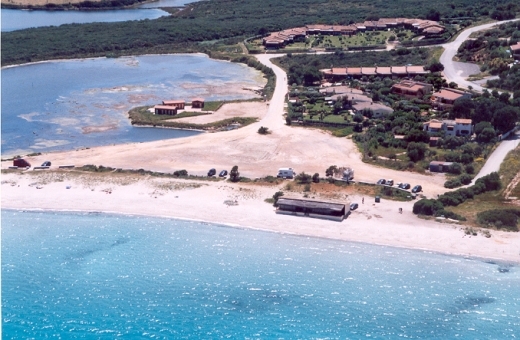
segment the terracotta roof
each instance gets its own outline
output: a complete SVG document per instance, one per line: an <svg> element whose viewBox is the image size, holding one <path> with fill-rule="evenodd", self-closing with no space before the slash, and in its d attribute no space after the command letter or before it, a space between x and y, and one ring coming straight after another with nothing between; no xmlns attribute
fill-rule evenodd
<svg viewBox="0 0 520 340"><path fill-rule="evenodd" d="M183 104L186 102L183 100L166 100L168 101L163 101L163 105L174 104Z"/></svg>
<svg viewBox="0 0 520 340"><path fill-rule="evenodd" d="M362 71L361 69L363 75L375 75L376 73L376 68L372 67L364 67L363 69L362 67Z"/></svg>
<svg viewBox="0 0 520 340"><path fill-rule="evenodd" d="M443 124L442 122L430 122L429 124L429 128L437 129L441 129Z"/></svg>
<svg viewBox="0 0 520 340"><path fill-rule="evenodd" d="M510 46L511 50L514 51L520 51L520 42L519 42L514 45Z"/></svg>
<svg viewBox="0 0 520 340"><path fill-rule="evenodd" d="M455 119L455 123L460 124L472 124L472 119Z"/></svg>
<svg viewBox="0 0 520 340"><path fill-rule="evenodd" d="M407 69L408 73L422 74L427 73L429 72L424 70L424 66L407 66Z"/></svg>
<svg viewBox="0 0 520 340"><path fill-rule="evenodd" d="M452 89L441 89L441 90L433 94L433 97L446 99L451 100L455 100L462 97L465 93L464 92Z"/></svg>
<svg viewBox="0 0 520 340"><path fill-rule="evenodd" d="M177 108L172 106L164 105L156 105L155 104L154 109L164 109L173 110L177 110Z"/></svg>
<svg viewBox="0 0 520 340"><path fill-rule="evenodd" d="M390 75L392 74L391 67L377 67L376 72L377 74Z"/></svg>
<svg viewBox="0 0 520 340"><path fill-rule="evenodd" d="M350 75L361 75L362 73L362 72L361 68L347 68L347 73Z"/></svg>
<svg viewBox="0 0 520 340"><path fill-rule="evenodd" d="M395 74L406 74L407 72L406 66L393 66L392 69L392 73Z"/></svg>

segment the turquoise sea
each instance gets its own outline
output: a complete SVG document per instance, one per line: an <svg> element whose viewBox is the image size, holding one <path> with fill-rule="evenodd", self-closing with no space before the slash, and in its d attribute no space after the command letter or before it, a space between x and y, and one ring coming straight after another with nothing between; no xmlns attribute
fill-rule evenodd
<svg viewBox="0 0 520 340"><path fill-rule="evenodd" d="M517 265L444 255L428 252L255 231L181 220L88 213L61 213L2 210L2 307L3 339L113 339L119 337L127 339L376 339L513 339L520 337L520 272Z"/></svg>

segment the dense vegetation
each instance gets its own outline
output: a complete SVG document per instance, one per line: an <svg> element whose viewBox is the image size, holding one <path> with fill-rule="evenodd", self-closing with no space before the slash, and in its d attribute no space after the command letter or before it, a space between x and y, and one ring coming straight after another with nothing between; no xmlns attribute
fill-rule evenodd
<svg viewBox="0 0 520 340"><path fill-rule="evenodd" d="M518 226L518 221L520 217L520 209L494 209L492 210L483 211L477 214L477 219L479 223L484 227L493 227L497 229L504 229L510 231L519 231Z"/></svg>
<svg viewBox="0 0 520 340"><path fill-rule="evenodd" d="M122 55L147 53L202 52L213 49L219 43L235 43L247 37L255 35L313 23L345 24L362 21L369 17L410 17L425 18L434 14L441 18L474 19L488 15L504 4L499 0L487 0L476 2L472 0L445 0L432 2L428 0L371 1L363 0L340 1L334 0L289 0L285 1L271 0L260 1L252 0L214 0L194 3L184 10L174 12L172 16L151 20L111 23L74 24L2 33L2 65L61 58L73 58L89 56ZM514 15L515 5L507 12ZM199 44L210 40L215 44Z"/></svg>
<svg viewBox="0 0 520 340"><path fill-rule="evenodd" d="M452 218L460 220L465 220L465 218L450 211L445 209L445 207L453 206L457 206L476 196L487 192L499 190L502 186L498 173L494 172L477 180L475 184L467 188L460 189L440 195L437 199L422 199L416 202L413 207L413 213L423 215L443 216L448 218Z"/></svg>

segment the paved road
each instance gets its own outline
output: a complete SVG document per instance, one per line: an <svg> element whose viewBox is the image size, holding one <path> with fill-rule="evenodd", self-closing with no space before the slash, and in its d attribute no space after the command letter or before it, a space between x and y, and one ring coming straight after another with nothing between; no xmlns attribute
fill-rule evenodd
<svg viewBox="0 0 520 340"><path fill-rule="evenodd" d="M516 21L520 19L511 19L513 20L508 20L491 23L473 27L463 31L453 42L442 45L445 50L441 56L440 61L444 66L444 75L447 79L448 83L453 81L458 84L459 87L466 88L470 86L476 91L482 92L484 88L477 84L466 80L464 72L461 68L460 63L454 62L453 59L462 43L469 38L470 35L475 32L487 29L496 25L508 22Z"/></svg>
<svg viewBox="0 0 520 340"><path fill-rule="evenodd" d="M499 169L501 164L506 156L509 152L517 147L520 143L520 132L518 132L510 138L501 142L500 144L495 150L488 158L485 164L480 171L473 180L473 184L478 179L493 172L497 172Z"/></svg>

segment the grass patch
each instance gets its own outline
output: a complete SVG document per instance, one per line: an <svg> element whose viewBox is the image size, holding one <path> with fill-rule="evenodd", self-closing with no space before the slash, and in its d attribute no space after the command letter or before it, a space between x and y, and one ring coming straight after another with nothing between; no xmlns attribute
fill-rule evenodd
<svg viewBox="0 0 520 340"><path fill-rule="evenodd" d="M146 110L151 106L144 106L135 108L129 111L129 116L132 125L175 128L182 129L207 130L215 130L224 129L232 124L240 124L240 126L246 126L257 121L259 119L252 117L240 117L230 118L206 124L198 124L172 121L172 119L179 118L182 114L176 116L162 115L155 115ZM183 112L187 114L181 117L185 117L201 115L204 115L208 113L187 112Z"/></svg>

